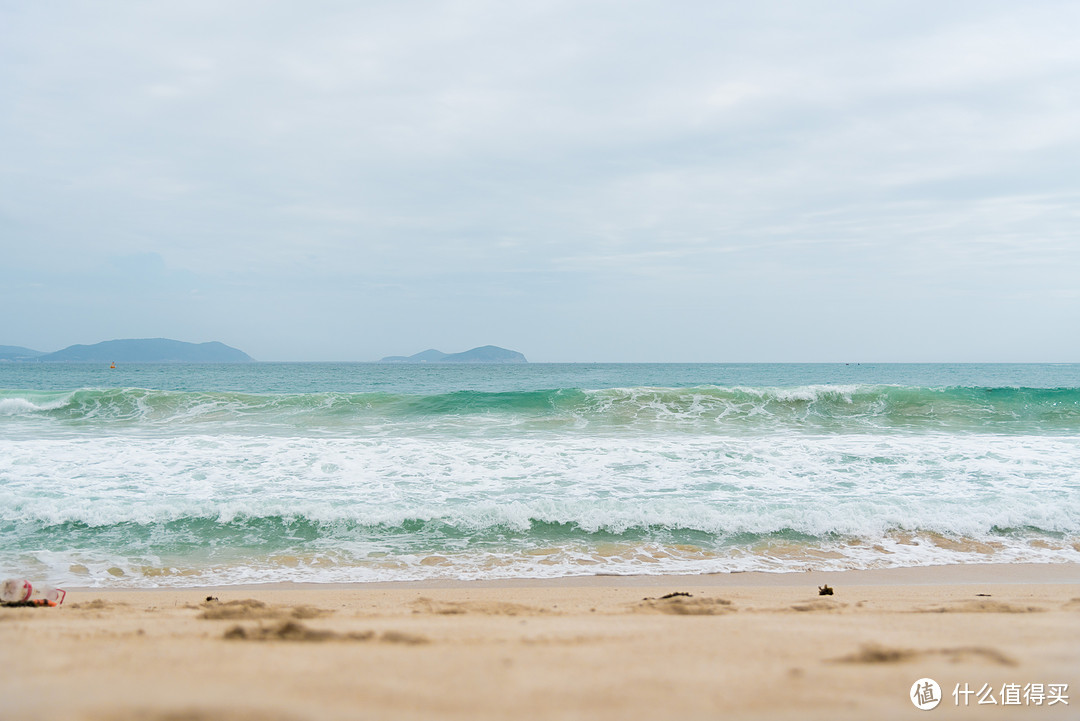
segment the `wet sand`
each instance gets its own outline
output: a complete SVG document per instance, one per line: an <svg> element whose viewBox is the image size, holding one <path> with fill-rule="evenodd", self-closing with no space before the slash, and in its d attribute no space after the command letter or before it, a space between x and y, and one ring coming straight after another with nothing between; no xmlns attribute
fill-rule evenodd
<svg viewBox="0 0 1080 721"><path fill-rule="evenodd" d="M982 565L833 573L759 574L647 577L589 577L543 580L345 585L288 585L140 591L70 590L64 606L51 609L0 608L0 639L9 656L0 680L0 717L24 719L146 719L175 721L257 719L905 719L926 717L909 700L910 685L924 676L937 680L945 697L931 718L1070 719L1080 717L1080 564ZM1001 705L1004 684L1068 684L1069 703ZM956 706L951 691L965 682L974 692L988 684L999 704ZM836 592L819 596L818 587L828 583Z"/></svg>

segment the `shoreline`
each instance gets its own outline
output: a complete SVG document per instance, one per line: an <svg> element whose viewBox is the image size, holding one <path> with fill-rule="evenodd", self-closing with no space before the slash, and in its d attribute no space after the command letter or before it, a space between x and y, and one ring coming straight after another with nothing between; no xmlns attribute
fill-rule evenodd
<svg viewBox="0 0 1080 721"><path fill-rule="evenodd" d="M140 589L71 589L60 608L0 608L0 642L19 654L0 676L0 694L11 717L44 721L204 721L402 719L591 719L618 721L718 717L786 721L921 718L908 696L915 680L933 677L943 690L937 718L1070 719L1080 699L1080 564L983 564L835 572L755 573L661 576L601 576L438 583L308 584ZM951 692L966 683L976 690L986 683L998 693L1009 684L1067 684L1068 704L996 706L956 706ZM820 596L817 587L827 583L835 594Z"/></svg>
<svg viewBox="0 0 1080 721"><path fill-rule="evenodd" d="M111 593L173 591L347 590L504 588L567 587L636 587L665 586L682 582L711 587L751 586L784 587L840 583L857 586L893 585L938 585L1051 583L1080 584L1080 563L1059 562L1055 563L996 563L956 564L833 571L743 571L694 574L646 574L630 575L600 574L538 578L471 579L434 579L407 581L380 581L347 583L285 582L245 584L106 588L86 586L64 586L71 593Z"/></svg>

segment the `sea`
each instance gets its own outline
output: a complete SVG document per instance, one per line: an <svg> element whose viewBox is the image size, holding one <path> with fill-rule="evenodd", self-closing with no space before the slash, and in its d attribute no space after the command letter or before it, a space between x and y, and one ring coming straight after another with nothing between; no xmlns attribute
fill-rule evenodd
<svg viewBox="0 0 1080 721"><path fill-rule="evenodd" d="M1080 365L940 364L389 364L367 363L125 364L0 362L0 573L72 587L139 588L294 582L335 583L420 580L866 569L947 564L1080 562Z"/></svg>

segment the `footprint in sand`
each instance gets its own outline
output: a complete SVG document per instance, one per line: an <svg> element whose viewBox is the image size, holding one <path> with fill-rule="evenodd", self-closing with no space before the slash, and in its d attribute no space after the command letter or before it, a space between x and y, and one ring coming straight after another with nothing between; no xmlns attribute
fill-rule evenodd
<svg viewBox="0 0 1080 721"><path fill-rule="evenodd" d="M216 707L212 709L187 708L165 711L159 711L144 709L129 710L121 709L111 709L107 715L95 715L86 717L95 721L297 721L296 717L283 715L265 709L253 710L231 709Z"/></svg>
<svg viewBox="0 0 1080 721"><path fill-rule="evenodd" d="M440 601L423 597L418 599L411 604L414 613L419 614L423 613L439 615L457 615L466 614L512 616L552 614L550 610L515 603L503 602L472 602Z"/></svg>
<svg viewBox="0 0 1080 721"><path fill-rule="evenodd" d="M945 606L917 609L919 613L1029 613L1046 611L1045 609L1037 606L1019 606L999 601L985 600L970 600L957 602Z"/></svg>
<svg viewBox="0 0 1080 721"><path fill-rule="evenodd" d="M90 618L103 618L108 615L106 612L121 608L125 608L129 605L125 602L107 601L100 599L94 599L78 603L67 603L62 607L76 612L80 615ZM153 612L153 609L145 609L146 612Z"/></svg>
<svg viewBox="0 0 1080 721"><path fill-rule="evenodd" d="M95 599L93 600L80 603L65 604L65 607L75 610L90 611L95 611L108 610L117 607L123 607L128 605L122 602L108 602L101 599Z"/></svg>
<svg viewBox="0 0 1080 721"><path fill-rule="evenodd" d="M646 598L632 606L632 612L641 613L659 613L675 615L721 615L737 611L731 601L722 598L692 597L688 595L677 595L673 594L659 598Z"/></svg>
<svg viewBox="0 0 1080 721"><path fill-rule="evenodd" d="M837 601L820 599L792 605L786 609L781 609L781 611L809 612L836 612L846 608L847 604Z"/></svg>
<svg viewBox="0 0 1080 721"><path fill-rule="evenodd" d="M198 618L210 620L240 620L285 618L304 619L318 618L334 612L304 605L296 606L277 606L253 599L243 599L229 602L209 601L200 606L204 609Z"/></svg>
<svg viewBox="0 0 1080 721"><path fill-rule="evenodd" d="M943 657L952 662L982 661L996 665L1013 666L1017 665L1014 660L998 651L988 647L965 647L919 650L911 649L891 648L875 644L869 644L863 646L858 652L831 660L831 662L840 663L871 664L896 663L922 659L933 656Z"/></svg>
<svg viewBox="0 0 1080 721"><path fill-rule="evenodd" d="M429 639L423 636L396 631L387 631L378 636L372 631L340 633L330 630L310 628L296 621L289 620L270 627L246 627L239 625L234 626L223 633L223 638L230 640L261 641L270 641L277 640L307 642L351 641L369 641L376 640L386 643L416 645L428 643Z"/></svg>

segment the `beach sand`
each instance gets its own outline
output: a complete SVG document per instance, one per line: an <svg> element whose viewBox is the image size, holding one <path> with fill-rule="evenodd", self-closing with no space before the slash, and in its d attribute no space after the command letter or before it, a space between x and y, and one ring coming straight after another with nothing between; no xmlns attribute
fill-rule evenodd
<svg viewBox="0 0 1080 721"><path fill-rule="evenodd" d="M297 720L304 719L737 719L1080 718L1080 564L1054 565L979 565L869 571L646 577L591 577L544 580L308 586L291 585L143 591L70 590L64 606L48 609L0 608L0 637L6 658L0 681L0 717L7 719ZM1002 705L1003 684L1068 684L1069 705ZM944 699L928 717L908 700L911 685L923 676L936 679ZM988 683L998 704L956 707L951 691L965 682L975 692ZM834 596L819 596L818 585L832 585ZM692 595L660 599L673 591Z"/></svg>

